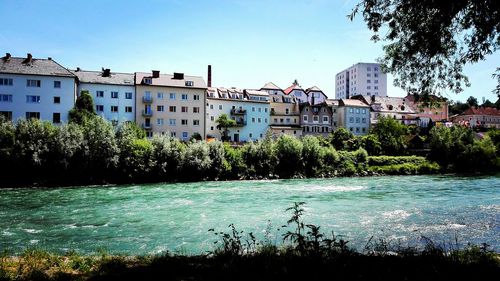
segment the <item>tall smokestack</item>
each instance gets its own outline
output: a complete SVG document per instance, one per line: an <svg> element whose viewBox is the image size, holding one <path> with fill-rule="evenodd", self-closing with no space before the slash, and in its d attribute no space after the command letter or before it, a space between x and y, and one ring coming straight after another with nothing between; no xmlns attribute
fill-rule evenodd
<svg viewBox="0 0 500 281"><path fill-rule="evenodd" d="M211 65L208 65L208 70L207 85L208 87L212 87L212 72Z"/></svg>

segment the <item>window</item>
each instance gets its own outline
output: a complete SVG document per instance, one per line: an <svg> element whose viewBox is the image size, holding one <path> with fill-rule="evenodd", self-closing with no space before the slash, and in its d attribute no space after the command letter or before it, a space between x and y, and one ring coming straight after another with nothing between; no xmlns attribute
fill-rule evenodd
<svg viewBox="0 0 500 281"><path fill-rule="evenodd" d="M378 90L378 86L374 86L374 89L377 90Z"/></svg>
<svg viewBox="0 0 500 281"><path fill-rule="evenodd" d="M125 98L128 99L132 99L132 97L133 93L131 92L126 92L125 94Z"/></svg>
<svg viewBox="0 0 500 281"><path fill-rule="evenodd" d="M39 80L37 80L27 79L27 87L40 87L41 85L41 81Z"/></svg>
<svg viewBox="0 0 500 281"><path fill-rule="evenodd" d="M131 113L133 110L132 106L126 106L125 109L126 114L127 113Z"/></svg>
<svg viewBox="0 0 500 281"><path fill-rule="evenodd" d="M371 74L369 73L367 73L367 77L371 77Z"/></svg>
<svg viewBox="0 0 500 281"><path fill-rule="evenodd" d="M174 93L170 93L169 96L170 101L171 100L175 100L176 98L176 94Z"/></svg>
<svg viewBox="0 0 500 281"><path fill-rule="evenodd" d="M353 108L349 108L349 113L353 113L354 111L354 109Z"/></svg>
<svg viewBox="0 0 500 281"><path fill-rule="evenodd" d="M40 112L26 112L26 119L40 119Z"/></svg>
<svg viewBox="0 0 500 281"><path fill-rule="evenodd" d="M11 121L12 121L12 112L10 111L0 111L0 116L3 116L6 120Z"/></svg>
<svg viewBox="0 0 500 281"><path fill-rule="evenodd" d="M181 100L186 101L188 100L188 95L186 94L182 94L181 96Z"/></svg>
<svg viewBox="0 0 500 281"><path fill-rule="evenodd" d="M13 79L11 78L0 78L0 86L12 86L13 84Z"/></svg>
<svg viewBox="0 0 500 281"><path fill-rule="evenodd" d="M61 81L54 81L54 88L61 88Z"/></svg>
<svg viewBox="0 0 500 281"><path fill-rule="evenodd" d="M354 117L350 117L349 120L350 123L354 123Z"/></svg>
<svg viewBox="0 0 500 281"><path fill-rule="evenodd" d="M363 134L364 133L366 132L366 128L363 127L362 130Z"/></svg>
<svg viewBox="0 0 500 281"><path fill-rule="evenodd" d="M370 90L371 88L371 86L367 86L367 90Z"/></svg>
<svg viewBox="0 0 500 281"><path fill-rule="evenodd" d="M261 112L262 108L259 107L258 110L258 112Z"/></svg>
<svg viewBox="0 0 500 281"><path fill-rule="evenodd" d="M308 121L308 116L306 115L303 116L303 121L306 122Z"/></svg>
<svg viewBox="0 0 500 281"><path fill-rule="evenodd" d="M157 93L157 98L161 100L164 99L164 93L160 92Z"/></svg>
<svg viewBox="0 0 500 281"><path fill-rule="evenodd" d="M59 113L53 113L53 122L54 124L58 124L61 123L61 114Z"/></svg>
<svg viewBox="0 0 500 281"><path fill-rule="evenodd" d="M157 111L160 112L164 112L164 106L162 105L158 105L157 107Z"/></svg>
<svg viewBox="0 0 500 281"><path fill-rule="evenodd" d="M374 73L374 77L378 77L378 73Z"/></svg>
<svg viewBox="0 0 500 281"><path fill-rule="evenodd" d="M358 114L360 113L360 109L358 107L356 110L357 115Z"/></svg>
<svg viewBox="0 0 500 281"><path fill-rule="evenodd" d="M374 80L374 83L377 84L378 84L378 80Z"/></svg>
<svg viewBox="0 0 500 281"><path fill-rule="evenodd" d="M116 99L118 98L118 92L114 91L112 91L111 94L111 98Z"/></svg>
<svg viewBox="0 0 500 281"><path fill-rule="evenodd" d="M194 83L193 81L185 81L185 86L191 87L195 84Z"/></svg>
<svg viewBox="0 0 500 281"><path fill-rule="evenodd" d="M176 137L176 132L171 132L171 137Z"/></svg>
<svg viewBox="0 0 500 281"><path fill-rule="evenodd" d="M287 107L285 110L285 114L289 115L287 114L289 114L289 109Z"/></svg>
<svg viewBox="0 0 500 281"><path fill-rule="evenodd" d="M210 109L213 109L213 104L210 104Z"/></svg>
<svg viewBox="0 0 500 281"><path fill-rule="evenodd" d="M185 125L184 126L188 125L188 120L186 119L181 119L181 125Z"/></svg>
<svg viewBox="0 0 500 281"><path fill-rule="evenodd" d="M145 84L152 84L152 78L144 78L143 80Z"/></svg>
<svg viewBox="0 0 500 281"><path fill-rule="evenodd" d="M319 116L315 115L317 116L313 116L313 122L319 122Z"/></svg>
<svg viewBox="0 0 500 281"><path fill-rule="evenodd" d="M356 119L356 123L360 123L360 118L358 116Z"/></svg>
<svg viewBox="0 0 500 281"><path fill-rule="evenodd" d="M176 106L169 106L169 112L176 112Z"/></svg>
<svg viewBox="0 0 500 281"><path fill-rule="evenodd" d="M182 106L181 108L181 112L186 113L188 112L188 107L186 106Z"/></svg>
<svg viewBox="0 0 500 281"><path fill-rule="evenodd" d="M353 129L351 126L349 129L352 133Z"/></svg>
<svg viewBox="0 0 500 281"><path fill-rule="evenodd" d="M366 109L362 109L362 113L365 114L366 114Z"/></svg>
<svg viewBox="0 0 500 281"><path fill-rule="evenodd" d="M252 133L249 133L249 138L252 138L253 137Z"/></svg>
<svg viewBox="0 0 500 281"><path fill-rule="evenodd" d="M194 100L200 100L200 95L194 95Z"/></svg>
<svg viewBox="0 0 500 281"><path fill-rule="evenodd" d="M366 118L362 118L362 123L366 123Z"/></svg>
<svg viewBox="0 0 500 281"><path fill-rule="evenodd" d="M360 128L358 127L356 127L356 132L359 132L360 130Z"/></svg>
<svg viewBox="0 0 500 281"><path fill-rule="evenodd" d="M3 94L1 95L0 96L0 102L12 102L12 98L13 96L11 95Z"/></svg>
<svg viewBox="0 0 500 281"><path fill-rule="evenodd" d="M261 123L261 118L256 119L258 120L258 123Z"/></svg>
<svg viewBox="0 0 500 281"><path fill-rule="evenodd" d="M164 123L164 119L162 118L157 118L157 125L158 125L162 126Z"/></svg>
<svg viewBox="0 0 500 281"><path fill-rule="evenodd" d="M193 107L193 113L199 113L200 112L200 108L198 107Z"/></svg>
<svg viewBox="0 0 500 281"><path fill-rule="evenodd" d="M52 98L54 99L53 100L54 104L60 104L60 97L56 96Z"/></svg>
<svg viewBox="0 0 500 281"><path fill-rule="evenodd" d="M367 71L371 71L371 67L367 67Z"/></svg>
<svg viewBox="0 0 500 281"><path fill-rule="evenodd" d="M328 122L329 120L328 116L323 116L323 122Z"/></svg>
<svg viewBox="0 0 500 281"><path fill-rule="evenodd" d="M118 106L111 106L111 112L118 112Z"/></svg>
<svg viewBox="0 0 500 281"><path fill-rule="evenodd" d="M104 106L102 105L96 105L96 111L99 112L103 112L104 110Z"/></svg>
<svg viewBox="0 0 500 281"><path fill-rule="evenodd" d="M176 124L176 119L169 119L169 125L171 126L175 126Z"/></svg>
<svg viewBox="0 0 500 281"><path fill-rule="evenodd" d="M96 97L100 98L104 96L104 91L96 91Z"/></svg>
<svg viewBox="0 0 500 281"><path fill-rule="evenodd" d="M223 106L221 105L219 105L219 110L222 110Z"/></svg>
<svg viewBox="0 0 500 281"><path fill-rule="evenodd" d="M252 117L252 123L255 123L255 119L256 118Z"/></svg>
<svg viewBox="0 0 500 281"><path fill-rule="evenodd" d="M29 103L40 103L40 96L31 95L27 95L26 98L26 102Z"/></svg>
<svg viewBox="0 0 500 281"><path fill-rule="evenodd" d="M371 83L371 80L367 80L367 83Z"/></svg>
<svg viewBox="0 0 500 281"><path fill-rule="evenodd" d="M193 120L193 126L199 126L200 125L200 121L198 120Z"/></svg>
<svg viewBox="0 0 500 281"><path fill-rule="evenodd" d="M269 112L268 111L268 108L265 108L265 113Z"/></svg>
<svg viewBox="0 0 500 281"><path fill-rule="evenodd" d="M252 112L255 112L255 107L252 107Z"/></svg>

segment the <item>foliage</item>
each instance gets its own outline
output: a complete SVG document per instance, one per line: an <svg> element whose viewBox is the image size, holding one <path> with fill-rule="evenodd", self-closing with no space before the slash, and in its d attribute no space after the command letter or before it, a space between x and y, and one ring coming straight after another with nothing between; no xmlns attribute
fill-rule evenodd
<svg viewBox="0 0 500 281"><path fill-rule="evenodd" d="M276 142L276 157L278 161L278 165L276 167L276 172L282 177L291 177L300 173L301 173L303 164L302 158L302 154L303 146L301 141L294 137L284 134L279 137Z"/></svg>
<svg viewBox="0 0 500 281"><path fill-rule="evenodd" d="M207 171L211 168L212 161L210 158L210 148L206 142L191 142L186 148L182 163L183 178L187 179L202 180L207 176Z"/></svg>
<svg viewBox="0 0 500 281"><path fill-rule="evenodd" d="M154 136L151 141L153 148L153 157L156 162L156 166L152 169L154 170L153 174L156 175L157 179L161 181L174 180L178 180L178 174L184 161L185 150L186 148L184 144L179 140L175 138L168 136Z"/></svg>
<svg viewBox="0 0 500 281"><path fill-rule="evenodd" d="M316 175L322 165L322 160L321 156L322 148L319 139L313 136L306 136L302 138L302 163L303 161L305 175L310 177Z"/></svg>
<svg viewBox="0 0 500 281"><path fill-rule="evenodd" d="M274 167L276 163L276 158L275 147L273 142L271 138L267 137L263 140L260 140L256 142L251 142L243 146L243 158L248 168L249 175L254 176L267 177L274 173Z"/></svg>
<svg viewBox="0 0 500 281"><path fill-rule="evenodd" d="M341 127L336 130L330 135L330 139L331 143L335 149L340 150L344 150L348 149L348 142L355 137L354 136L354 135L346 129Z"/></svg>
<svg viewBox="0 0 500 281"><path fill-rule="evenodd" d="M476 98L472 96L470 96L467 100L466 102L469 107L478 107L478 102L477 98Z"/></svg>
<svg viewBox="0 0 500 281"><path fill-rule="evenodd" d="M372 130L372 134L376 136L380 143L382 154L389 155L400 155L404 153L407 146L406 140L406 136L408 132L408 128L393 118L381 116L378 122Z"/></svg>
<svg viewBox="0 0 500 281"><path fill-rule="evenodd" d="M440 89L448 89L456 93L463 91L463 85L468 86L469 82L467 78L463 73L463 66L468 63L475 63L484 59L498 49L500 45L500 16L498 2L490 0L468 0L452 1L445 4L439 1L427 0L390 0L370 1L366 0L356 5L350 16L352 21L356 14L361 13L369 29L376 34L371 39L375 41L381 40L385 41L384 50L385 54L381 61L386 72L391 72L395 77L395 84L410 92L418 92L427 94L440 92ZM379 34L380 30L386 34L382 38Z"/></svg>
<svg viewBox="0 0 500 281"><path fill-rule="evenodd" d="M380 141L379 141L377 136L373 134L369 134L360 138L361 146L362 147L366 150L369 155L380 155L382 152L382 146Z"/></svg>
<svg viewBox="0 0 500 281"><path fill-rule="evenodd" d="M80 124L84 123L88 119L92 118L96 116L92 95L87 91L81 91L80 95L77 98L74 108L69 111L69 121Z"/></svg>
<svg viewBox="0 0 500 281"><path fill-rule="evenodd" d="M236 126L236 121L230 118L229 118L227 114L222 114L217 118L216 123L218 124L217 127L220 131L221 129L222 140L225 141L229 140L229 128Z"/></svg>

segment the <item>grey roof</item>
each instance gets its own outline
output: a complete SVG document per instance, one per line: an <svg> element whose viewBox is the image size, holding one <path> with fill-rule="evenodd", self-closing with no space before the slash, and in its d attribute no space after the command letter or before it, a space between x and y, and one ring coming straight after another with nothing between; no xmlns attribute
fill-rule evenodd
<svg viewBox="0 0 500 281"><path fill-rule="evenodd" d="M117 73L111 72L111 75L108 77L103 77L103 71L86 71L78 70L73 72L78 78L81 83L103 84L122 85L130 86L134 86L134 74L130 73Z"/></svg>
<svg viewBox="0 0 500 281"><path fill-rule="evenodd" d="M271 82L269 82L265 84L261 89L279 90L283 91L282 90L281 88L280 88L275 84Z"/></svg>
<svg viewBox="0 0 500 281"><path fill-rule="evenodd" d="M339 102L339 106L346 106L363 107L369 107L366 103L360 100L354 99L340 99Z"/></svg>
<svg viewBox="0 0 500 281"><path fill-rule="evenodd" d="M0 59L0 73L18 74L27 75L57 76L60 77L75 77L71 72L53 60L51 59L39 59L33 58L30 62L25 58L14 57L10 57L8 60L4 58Z"/></svg>
<svg viewBox="0 0 500 281"><path fill-rule="evenodd" d="M135 79L136 84L140 85L144 85L143 80L145 78L152 78L152 83L146 85L157 86L175 87L182 88L191 88L206 89L207 86L204 80L201 76L192 76L184 75L184 79L173 79L174 75L166 74L160 74L159 78L153 78L151 73L136 72ZM186 81L192 81L194 86L186 86Z"/></svg>
<svg viewBox="0 0 500 281"><path fill-rule="evenodd" d="M339 104L339 100L332 99L329 99L325 100L325 103L329 106L338 106Z"/></svg>

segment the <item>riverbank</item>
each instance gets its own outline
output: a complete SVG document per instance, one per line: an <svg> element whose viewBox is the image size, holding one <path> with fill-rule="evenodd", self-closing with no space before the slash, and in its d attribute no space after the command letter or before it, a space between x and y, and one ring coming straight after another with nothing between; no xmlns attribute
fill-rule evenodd
<svg viewBox="0 0 500 281"><path fill-rule="evenodd" d="M500 274L500 255L486 251L479 247L470 247L466 249L446 252L439 248L430 246L418 253L412 248L402 249L398 252L384 252L381 247L378 252L363 254L334 247L328 251L322 249L302 253L295 248L278 249L267 245L250 254L236 254L229 251L216 253L211 255L187 256L166 254L154 256L114 256L104 253L94 256L83 256L73 252L65 255L57 255L38 250L27 250L19 257L0 256L0 281L19 280L323 280L328 279L333 280L484 280Z"/></svg>

